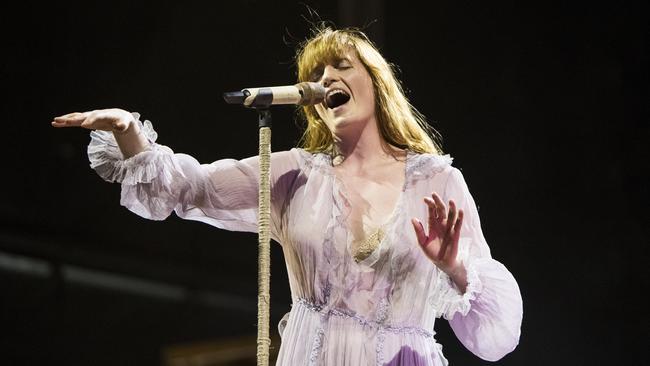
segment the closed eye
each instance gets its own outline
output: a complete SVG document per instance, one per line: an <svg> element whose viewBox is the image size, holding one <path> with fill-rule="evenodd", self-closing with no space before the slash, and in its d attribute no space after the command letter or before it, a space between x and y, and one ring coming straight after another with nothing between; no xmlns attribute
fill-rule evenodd
<svg viewBox="0 0 650 366"><path fill-rule="evenodd" d="M311 73L309 77L309 81L316 82L320 81L321 77L322 78L325 67L323 66L319 66ZM342 59L337 62L333 64L329 64L331 65L338 70L344 70L351 69L352 65L350 61L346 59Z"/></svg>
<svg viewBox="0 0 650 366"><path fill-rule="evenodd" d="M343 59L338 62L336 66L337 69L342 69L340 70L348 69L352 67L350 62L346 59Z"/></svg>

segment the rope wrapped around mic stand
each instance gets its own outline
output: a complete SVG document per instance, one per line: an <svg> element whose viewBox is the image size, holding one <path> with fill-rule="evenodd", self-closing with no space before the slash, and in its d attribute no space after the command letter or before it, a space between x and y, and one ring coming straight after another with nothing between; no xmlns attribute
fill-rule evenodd
<svg viewBox="0 0 650 366"><path fill-rule="evenodd" d="M271 340L269 334L270 290L270 224L271 220L270 199L271 137L271 116L268 109L258 109L259 115L259 182L258 247L258 313L257 358L257 366L268 366L269 360L269 351Z"/></svg>
<svg viewBox="0 0 650 366"><path fill-rule="evenodd" d="M286 104L313 105L321 102L325 99L326 91L322 85L312 82L303 82L292 86L257 88L244 89L240 91L224 93L223 97L228 104L242 104L247 107L256 109L259 115L259 189L258 224L258 316L257 355L257 366L268 366L269 360L270 337L269 331L270 295L270 237L271 209L270 185L271 153L271 116L269 106L276 104Z"/></svg>

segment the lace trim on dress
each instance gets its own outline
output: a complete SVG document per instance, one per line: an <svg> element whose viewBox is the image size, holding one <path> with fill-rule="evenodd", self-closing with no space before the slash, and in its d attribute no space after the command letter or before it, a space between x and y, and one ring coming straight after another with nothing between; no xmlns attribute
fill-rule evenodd
<svg viewBox="0 0 650 366"><path fill-rule="evenodd" d="M461 294L447 274L440 270L436 283L431 292L432 294L429 298L429 302L435 312L436 317L444 316L445 319L451 320L457 311L463 316L467 315L471 307L471 301L475 300L482 291L483 286L476 269L476 262L478 259L467 264L462 263L466 265L467 279L468 282L465 293Z"/></svg>
<svg viewBox="0 0 650 366"><path fill-rule="evenodd" d="M333 176L333 172L331 169L331 157L324 153L312 153L305 150L301 148L295 148L299 153L302 159L299 159L299 163L301 170L309 170L314 169L327 176Z"/></svg>
<svg viewBox="0 0 650 366"><path fill-rule="evenodd" d="M323 343L325 331L323 330L326 328L328 317L328 311L324 311L322 306L320 306L318 311L316 311L320 313L319 325L316 329L316 333L313 340L310 355L309 362L309 366L316 366L322 350ZM330 300L331 290L331 286L328 281L323 290L325 303L328 303ZM304 299L298 299L298 305L313 304ZM308 305L306 309L313 310Z"/></svg>
<svg viewBox="0 0 650 366"><path fill-rule="evenodd" d="M164 166L175 166L176 162L172 157L173 151L167 147L155 143L158 136L150 121L141 122L139 113L132 113L135 123L140 124L140 130L150 142L150 148L128 159L124 159L112 132L95 130L90 133L91 140L87 152L91 167L106 181L122 183L126 185L134 185L138 183L149 183L163 172L169 174L169 169L163 169Z"/></svg>
<svg viewBox="0 0 650 366"><path fill-rule="evenodd" d="M444 155L428 154L417 154L407 150L408 158L407 157L406 173L407 183L422 179L427 179L442 171L453 162L453 158L448 154ZM332 157L324 153L310 153L301 148L296 148L302 158L299 162L301 168L317 169L322 173L329 176L335 175L332 169Z"/></svg>
<svg viewBox="0 0 650 366"><path fill-rule="evenodd" d="M384 300L380 304L376 320L370 320L354 313L333 308L323 305L313 303L303 298L298 298L296 304L304 307L309 310L320 314L321 320L325 321L331 316L335 316L353 320L362 326L377 330L376 364L380 366L383 365L383 347L386 333L402 334L406 333L411 334L417 334L425 338L434 339L435 332L430 332L422 328L413 326L401 326L385 324L387 316L387 304ZM319 327L316 332L310 355L310 365L316 364L322 348L324 335L324 331L323 327Z"/></svg>
<svg viewBox="0 0 650 366"><path fill-rule="evenodd" d="M321 327L317 327L316 334L312 345L312 349L310 353L309 364L311 366L317 365L318 359L322 348L322 344L324 336L324 329Z"/></svg>
<svg viewBox="0 0 650 366"><path fill-rule="evenodd" d="M432 333L422 328L413 326L407 326L387 325L380 316L375 320L370 320L354 313L333 308L329 308L318 304L313 303L303 298L298 298L296 303L303 306L311 311L323 314L324 313L329 316L336 316L351 319L363 326L378 329L382 329L391 333L408 333L410 334L415 333L427 338L433 337L435 333Z"/></svg>
<svg viewBox="0 0 650 366"><path fill-rule="evenodd" d="M407 184L411 184L419 180L424 180L429 179L436 174L442 171L453 163L453 158L449 155L421 154L414 154L412 160L411 164L408 165L406 175L408 180Z"/></svg>

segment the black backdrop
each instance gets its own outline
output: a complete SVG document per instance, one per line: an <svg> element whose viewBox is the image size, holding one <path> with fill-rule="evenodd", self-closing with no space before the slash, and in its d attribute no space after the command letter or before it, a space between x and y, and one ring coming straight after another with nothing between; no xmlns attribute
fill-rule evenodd
<svg viewBox="0 0 650 366"><path fill-rule="evenodd" d="M78 129L56 130L48 125L54 115L113 106L139 112L154 123L160 142L206 163L223 157L242 158L256 154L257 131L254 113L221 102L221 92L251 86L290 84L294 79L293 46L307 35L309 26L302 16L313 19L302 2L247 1L182 4L178 2L2 4L0 26L2 41L1 77L4 94L2 103L3 197L0 204L0 317L1 327L0 354L5 365L59 362L94 365L159 364L161 346L255 333L256 252L254 235L221 231L173 216L163 222L146 221L119 206L119 186L105 183L89 169L85 152L89 133ZM499 364L526 365L647 364L647 318L641 297L647 288L648 204L648 6L631 3L518 2L482 3L439 1L426 4L402 2L340 1L309 4L325 19L362 26L366 23L387 59L397 65L411 101L444 136L444 148L462 171L479 206L484 232L495 258L506 264L518 280L524 298L524 318L520 346ZM289 308L290 298L281 250L273 245L272 327ZM300 133L291 107L274 110L274 151L294 147ZM462 347L442 319L435 326L449 361L457 366L485 364Z"/></svg>

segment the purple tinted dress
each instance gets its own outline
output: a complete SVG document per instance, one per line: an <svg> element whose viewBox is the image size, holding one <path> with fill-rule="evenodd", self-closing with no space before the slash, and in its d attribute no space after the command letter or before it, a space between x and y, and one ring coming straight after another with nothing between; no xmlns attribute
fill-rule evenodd
<svg viewBox="0 0 650 366"><path fill-rule="evenodd" d="M335 175L330 156L323 154L312 154L300 149L272 153L272 238L282 246L287 267L293 303L290 312L281 320L279 328L282 339L277 365L287 366L302 365L448 365L441 346L434 338L434 322L439 316L447 319L457 337L472 353L485 360L497 360L513 350L518 343L522 318L522 300L516 280L503 264L493 259L482 232L476 207L460 171L452 167L450 156L408 153L404 186L379 246L365 259L357 264L352 254L350 234L345 221L350 209L344 188ZM107 181L116 181L122 183L121 204L142 217L157 220L165 219L173 211L181 218L201 221L222 229L257 232L258 161L256 157L240 160L225 159L201 165L191 156L173 153L168 147L155 143L156 134L147 120L142 129L152 143L151 149L124 161L111 132L92 131L88 152L92 167ZM458 256L467 269L468 285L464 294L460 292L446 274L437 268L422 252L409 219L416 217L426 223L427 209L421 198L437 191L445 203L452 198L465 213Z"/></svg>

